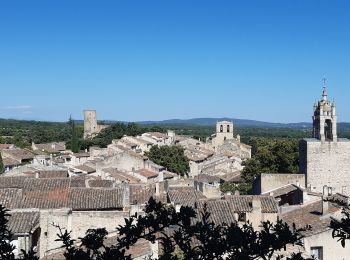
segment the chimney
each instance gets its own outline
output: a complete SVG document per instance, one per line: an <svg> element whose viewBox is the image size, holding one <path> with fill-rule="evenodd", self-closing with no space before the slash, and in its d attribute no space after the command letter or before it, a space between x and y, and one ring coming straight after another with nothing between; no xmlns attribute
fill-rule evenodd
<svg viewBox="0 0 350 260"><path fill-rule="evenodd" d="M160 171L158 175L158 182L163 182L164 180L164 172L162 171Z"/></svg>
<svg viewBox="0 0 350 260"><path fill-rule="evenodd" d="M329 212L329 203L326 197L324 195L322 198L322 214L323 216L328 214Z"/></svg>
<svg viewBox="0 0 350 260"><path fill-rule="evenodd" d="M123 192L123 206L124 208L129 207L130 207L130 187L128 183L124 183L122 184Z"/></svg>
<svg viewBox="0 0 350 260"><path fill-rule="evenodd" d="M240 194L239 190L235 190L235 191L234 195L237 196L241 195Z"/></svg>
<svg viewBox="0 0 350 260"><path fill-rule="evenodd" d="M253 196L252 203L253 213L259 212L260 214L262 210L260 197L258 196Z"/></svg>
<svg viewBox="0 0 350 260"><path fill-rule="evenodd" d="M156 184L156 191L155 195L158 196L160 196L160 184L158 181Z"/></svg>
<svg viewBox="0 0 350 260"><path fill-rule="evenodd" d="M329 210L328 196L330 195L329 192L330 188L326 185L323 186L322 204L322 215L324 215L328 214Z"/></svg>

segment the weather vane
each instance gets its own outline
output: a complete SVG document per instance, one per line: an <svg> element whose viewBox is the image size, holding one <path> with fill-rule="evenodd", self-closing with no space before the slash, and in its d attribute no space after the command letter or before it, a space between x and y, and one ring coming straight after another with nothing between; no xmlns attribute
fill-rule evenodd
<svg viewBox="0 0 350 260"><path fill-rule="evenodd" d="M326 86L326 81L327 79L325 77L322 79L323 83L323 87L325 90Z"/></svg>

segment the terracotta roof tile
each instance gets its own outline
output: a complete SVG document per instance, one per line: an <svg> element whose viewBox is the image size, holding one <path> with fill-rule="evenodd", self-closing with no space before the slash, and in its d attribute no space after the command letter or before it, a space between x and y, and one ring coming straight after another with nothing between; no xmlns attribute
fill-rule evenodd
<svg viewBox="0 0 350 260"><path fill-rule="evenodd" d="M38 227L39 225L39 211L32 211L28 212L24 211L26 212L9 212L10 215L8 225L9 229L16 235L17 234L22 234L31 233L35 231L34 229Z"/></svg>
<svg viewBox="0 0 350 260"><path fill-rule="evenodd" d="M69 193L70 201L69 205L72 209L79 210L86 210L105 209L103 210L112 209L117 209L123 207L123 191L120 189L104 189L82 188L71 188Z"/></svg>
<svg viewBox="0 0 350 260"><path fill-rule="evenodd" d="M53 179L47 178L33 179L35 178L27 178L24 183L24 190L25 192L32 191L45 191L61 189L68 189L70 186L70 179L68 178Z"/></svg>
<svg viewBox="0 0 350 260"><path fill-rule="evenodd" d="M39 178L67 178L68 176L68 171L63 170L59 170L55 171L53 170L51 171L41 171L37 172L39 173Z"/></svg>
<svg viewBox="0 0 350 260"><path fill-rule="evenodd" d="M278 213L278 204L274 197L270 196L263 196L241 195L235 195L233 196L226 196L226 198L232 205L233 210L238 213L241 212L251 212L253 208L252 209L252 205L253 197L260 199L261 203L262 213Z"/></svg>
<svg viewBox="0 0 350 260"><path fill-rule="evenodd" d="M137 170L136 173L148 179L154 178L158 177L158 174L149 170L145 169L139 169L141 170Z"/></svg>
<svg viewBox="0 0 350 260"><path fill-rule="evenodd" d="M94 187L109 188L113 188L114 184L114 182L110 180L96 179L92 179L88 180L89 187Z"/></svg>
<svg viewBox="0 0 350 260"><path fill-rule="evenodd" d="M25 180L28 178L23 176L19 177L10 177L2 176L4 177L0 177L0 188L23 188L24 186Z"/></svg>
<svg viewBox="0 0 350 260"><path fill-rule="evenodd" d="M12 166L16 166L21 165L21 162L8 157L4 157L3 159L3 163L5 167Z"/></svg>
<svg viewBox="0 0 350 260"><path fill-rule="evenodd" d="M328 208L329 215L323 216L322 213L322 201L318 201L313 203L312 203L282 214L281 218L291 226L294 222L297 228L304 228L308 225L311 226L311 229L304 232L306 236L327 230L329 229L330 219L331 214L336 213L342 209L334 203L329 203L329 210Z"/></svg>
<svg viewBox="0 0 350 260"><path fill-rule="evenodd" d="M168 196L170 200L170 202L175 204L178 205L184 205L182 206L192 205L196 202L202 199L206 199L206 197L200 192L196 190L192 187L171 187L168 192Z"/></svg>
<svg viewBox="0 0 350 260"><path fill-rule="evenodd" d="M2 188L4 189L0 189L0 204L9 209L11 209L19 207L20 202L22 198L22 190L14 188Z"/></svg>

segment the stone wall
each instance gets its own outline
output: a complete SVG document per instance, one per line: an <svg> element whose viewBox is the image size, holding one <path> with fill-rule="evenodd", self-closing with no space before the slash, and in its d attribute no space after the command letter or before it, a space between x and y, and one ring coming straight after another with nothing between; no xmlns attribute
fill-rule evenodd
<svg viewBox="0 0 350 260"><path fill-rule="evenodd" d="M307 187L311 187L311 191L316 192L323 192L323 186L326 185L332 188L332 192L334 193L338 192L346 195L350 195L350 140L346 139L339 139L338 142L322 142L316 139L305 139L300 141L300 171L305 174Z"/></svg>
<svg viewBox="0 0 350 260"><path fill-rule="evenodd" d="M71 209L56 209L54 210L41 210L40 215L40 225L41 229L40 240L40 257L54 253L62 246L62 243L55 240L59 231L57 225L72 232L72 238L77 239L83 236L88 229L95 228L100 228L104 227L108 232L115 231L118 225L124 224L124 218L129 217L129 212L117 211L71 211Z"/></svg>
<svg viewBox="0 0 350 260"><path fill-rule="evenodd" d="M350 245L347 240L345 248L342 247L340 242L335 239L332 238L332 231L330 228L330 230L308 237L304 238L304 246L306 253L310 254L311 252L311 247L322 247L323 251L323 258L321 259L326 259L338 260L349 259L350 253Z"/></svg>
<svg viewBox="0 0 350 260"><path fill-rule="evenodd" d="M305 175L303 174L268 174L262 173L254 180L253 187L253 194L258 195L289 184L299 184L304 187L305 187Z"/></svg>

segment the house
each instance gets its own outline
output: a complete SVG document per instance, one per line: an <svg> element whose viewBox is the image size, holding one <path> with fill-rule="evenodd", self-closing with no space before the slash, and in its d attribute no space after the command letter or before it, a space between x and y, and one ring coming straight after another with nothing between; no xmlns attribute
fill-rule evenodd
<svg viewBox="0 0 350 260"><path fill-rule="evenodd" d="M8 223L9 230L13 233L13 241L10 243L16 248L14 252L15 257L19 258L22 254L22 249L26 252L30 251L33 247L35 251L39 245L40 231L40 214L39 210L31 209L26 210L22 209L17 210L13 210L9 212Z"/></svg>
<svg viewBox="0 0 350 260"><path fill-rule="evenodd" d="M124 223L124 218L129 216L129 211L124 210L124 206L129 204L129 189L126 189L122 186L115 186L112 181L104 180L89 180L87 188L85 179L82 183L77 183L74 179L68 178L39 178L17 177L0 177L0 203L14 212L39 212L39 223L40 231L36 232L37 226L34 221L32 226L26 228L23 234L17 233L18 241L18 249L31 245L35 245L34 241L38 241L39 256L43 257L57 251L61 246L60 242L55 241L57 232L57 225L72 231L73 240L83 236L88 229L101 227L101 222L108 231L114 231L117 226ZM33 218L38 215L33 214ZM33 222L27 222L28 225ZM26 216L28 220L30 216Z"/></svg>
<svg viewBox="0 0 350 260"><path fill-rule="evenodd" d="M34 154L30 151L25 149L18 148L15 148L11 149L5 149L1 151L3 159L5 158L9 158L16 161L21 165L26 164L28 164L32 162L34 158Z"/></svg>
<svg viewBox="0 0 350 260"><path fill-rule="evenodd" d="M338 240L332 238L332 230L330 227L331 218L339 218L341 215L342 207L336 203L329 202L324 199L321 200L307 204L293 210L286 212L281 215L282 220L286 221L291 226L295 224L297 228L305 228L306 230L302 233L304 237L302 240L304 249L307 254L313 256L317 259L321 260L326 259L339 260L348 259L350 252L350 245L347 241L344 249Z"/></svg>
<svg viewBox="0 0 350 260"><path fill-rule="evenodd" d="M35 151L40 151L45 152L48 154L58 154L65 151L66 149L66 147L65 142L55 142L47 143L35 144L33 141L32 146L32 150Z"/></svg>

